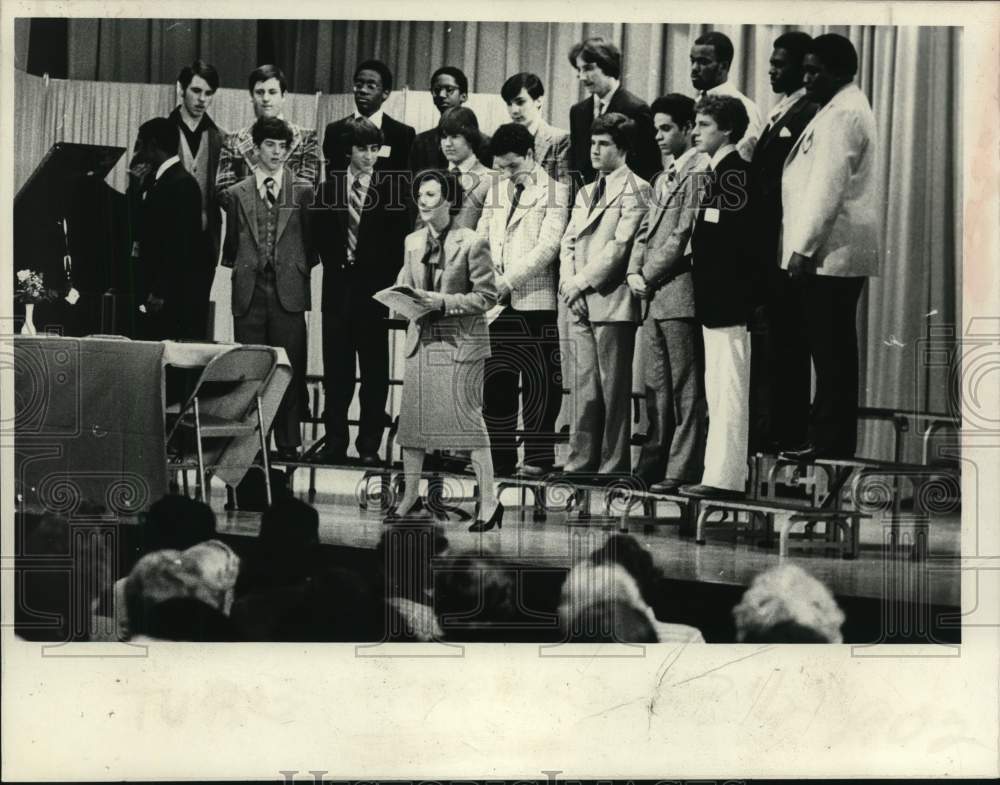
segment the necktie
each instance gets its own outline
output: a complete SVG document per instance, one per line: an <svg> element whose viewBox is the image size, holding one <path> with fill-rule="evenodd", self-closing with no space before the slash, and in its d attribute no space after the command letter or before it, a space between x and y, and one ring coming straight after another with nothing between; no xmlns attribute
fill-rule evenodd
<svg viewBox="0 0 1000 785"><path fill-rule="evenodd" d="M435 291L435 270L439 268L441 264L441 259L446 232L443 232L439 237L435 237L428 232L425 254L421 261L425 268L424 289L428 291Z"/></svg>
<svg viewBox="0 0 1000 785"><path fill-rule="evenodd" d="M458 166L454 165L450 167L450 173L454 175L456 179L457 190L453 212L462 207L464 199L464 187L462 181L461 171Z"/></svg>
<svg viewBox="0 0 1000 785"><path fill-rule="evenodd" d="M667 183L672 186L677 180L677 170L675 162L672 161L668 167L667 172Z"/></svg>
<svg viewBox="0 0 1000 785"><path fill-rule="evenodd" d="M592 199L588 211L588 216L594 211L595 207L602 203L606 189L606 178L604 175L600 175L592 195Z"/></svg>
<svg viewBox="0 0 1000 785"><path fill-rule="evenodd" d="M362 192L362 182L360 177L356 177L353 182L349 196L348 203L347 257L349 264L354 264L358 238L358 230L360 222L363 201Z"/></svg>
<svg viewBox="0 0 1000 785"><path fill-rule="evenodd" d="M525 186L523 183L518 183L514 185L514 193L512 197L510 209L507 218L506 224L509 225L517 207Z"/></svg>
<svg viewBox="0 0 1000 785"><path fill-rule="evenodd" d="M267 177L264 181L265 190L268 203L272 207L276 204L277 198L275 190L275 180L271 177Z"/></svg>

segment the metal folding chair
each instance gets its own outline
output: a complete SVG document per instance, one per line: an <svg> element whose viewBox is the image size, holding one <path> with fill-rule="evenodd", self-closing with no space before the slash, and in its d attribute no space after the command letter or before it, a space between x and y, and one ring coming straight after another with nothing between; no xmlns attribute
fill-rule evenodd
<svg viewBox="0 0 1000 785"><path fill-rule="evenodd" d="M210 499L206 482L206 468L218 468L219 464L206 465L203 439L235 438L258 431L259 435L268 506L272 501L266 431L264 427L261 396L276 366L276 353L272 348L255 346L237 346L211 360L205 367L194 389L172 423L167 435L168 446L177 433L194 433L197 451L197 462L202 500Z"/></svg>

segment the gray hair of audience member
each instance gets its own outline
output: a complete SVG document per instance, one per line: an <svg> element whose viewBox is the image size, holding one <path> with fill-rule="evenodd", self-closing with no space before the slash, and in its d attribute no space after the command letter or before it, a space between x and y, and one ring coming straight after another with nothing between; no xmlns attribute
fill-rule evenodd
<svg viewBox="0 0 1000 785"><path fill-rule="evenodd" d="M624 567L616 563L606 562L595 564L588 561L582 561L575 565L568 573L562 587L559 610L560 619L566 624L583 609L596 603L604 603L623 602L646 613L648 607L643 598L637 583Z"/></svg>
<svg viewBox="0 0 1000 785"><path fill-rule="evenodd" d="M841 626L846 618L828 588L800 567L791 564L778 566L756 576L739 603L732 611L736 628L737 642L805 642L809 640L842 643ZM770 632L779 627L785 630L797 629L792 639L782 641L774 638Z"/></svg>
<svg viewBox="0 0 1000 785"><path fill-rule="evenodd" d="M133 631L141 631L146 609L165 600L176 598L190 598L199 600L228 615L233 601L233 592L239 572L240 559L228 545L218 540L208 540L184 551L164 550L148 554L137 562L127 580L125 590L130 626Z"/></svg>

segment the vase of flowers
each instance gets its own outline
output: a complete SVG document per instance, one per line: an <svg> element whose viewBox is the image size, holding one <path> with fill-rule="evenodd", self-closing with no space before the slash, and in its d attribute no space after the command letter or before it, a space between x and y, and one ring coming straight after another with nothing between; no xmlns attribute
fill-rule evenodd
<svg viewBox="0 0 1000 785"><path fill-rule="evenodd" d="M37 331L33 321L34 306L38 303L51 301L55 293L45 286L43 274L27 269L21 269L16 274L15 300L25 305L25 319L20 331L22 335L36 335Z"/></svg>

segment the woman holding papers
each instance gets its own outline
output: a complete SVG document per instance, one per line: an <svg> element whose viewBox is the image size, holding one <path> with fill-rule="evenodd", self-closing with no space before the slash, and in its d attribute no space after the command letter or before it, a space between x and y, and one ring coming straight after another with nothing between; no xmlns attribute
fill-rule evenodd
<svg viewBox="0 0 1000 785"><path fill-rule="evenodd" d="M484 314L496 303L497 295L492 262L486 244L473 231L455 224L450 214L459 189L455 175L429 170L417 176L414 183L420 217L424 225L405 239L404 264L396 284L411 289L414 308L407 308L410 318L406 341L406 362L397 440L403 451L405 491L402 499L386 518L386 522L430 514L420 509L419 483L424 455L428 449L469 449L480 492L479 516L469 531L486 531L502 525L503 508L496 498L490 443L482 412L482 389L485 358L490 355L490 339Z"/></svg>

